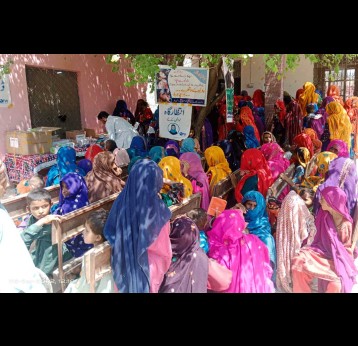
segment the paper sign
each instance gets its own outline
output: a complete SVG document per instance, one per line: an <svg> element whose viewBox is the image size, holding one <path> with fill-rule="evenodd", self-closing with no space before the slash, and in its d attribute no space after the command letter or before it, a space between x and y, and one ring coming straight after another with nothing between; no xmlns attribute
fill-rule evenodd
<svg viewBox="0 0 358 346"><path fill-rule="evenodd" d="M9 80L7 75L4 75L2 79L0 79L0 107L8 107L11 103L11 97L10 93Z"/></svg>
<svg viewBox="0 0 358 346"><path fill-rule="evenodd" d="M10 142L10 147L17 148L19 148L19 143L18 138L9 137L11 138L9 138Z"/></svg>

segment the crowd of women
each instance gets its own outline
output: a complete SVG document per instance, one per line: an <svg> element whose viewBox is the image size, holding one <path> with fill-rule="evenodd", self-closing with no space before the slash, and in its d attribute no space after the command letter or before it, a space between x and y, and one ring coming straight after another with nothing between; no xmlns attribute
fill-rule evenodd
<svg viewBox="0 0 358 346"><path fill-rule="evenodd" d="M357 131L358 98L353 97L344 103L337 87L333 85L328 89L326 98L308 81L296 94L295 98L285 93L283 99L276 102L272 126L266 129L264 93L257 89L251 98L245 91L235 97L235 123L225 123L226 107L225 98L219 102L206 120L200 135L192 129L188 138L179 142L158 137L158 112L152 113L145 101L139 100L135 116L128 110L124 101L119 100L112 115L102 111L98 117L105 125L110 135L103 148L96 144L88 148L85 158L77 163L74 149L65 146L58 151L57 163L48 173L46 186L60 183L59 204L52 207L52 214L63 215L120 191L103 226L103 238L108 240L112 248L111 261L115 292L165 292L184 293L225 292L248 293L297 292L353 292L358 272L354 262L357 257L354 234L354 216L357 199L357 174L354 159L358 154ZM234 190L235 206L212 218L207 212L215 186L237 169L241 176ZM201 193L201 207L171 221L170 207L195 193ZM65 243L73 257L82 256L91 246L80 235ZM288 184L278 195L267 197L268 190L277 179L284 179ZM126 182L121 179L122 169L128 167L129 176ZM292 180L283 173L293 168ZM204 156L206 164L205 171L201 162Z"/></svg>

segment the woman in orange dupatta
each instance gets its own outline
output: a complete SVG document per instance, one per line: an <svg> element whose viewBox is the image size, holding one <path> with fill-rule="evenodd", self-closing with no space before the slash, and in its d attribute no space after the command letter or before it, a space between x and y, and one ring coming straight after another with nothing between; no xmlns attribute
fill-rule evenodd
<svg viewBox="0 0 358 346"><path fill-rule="evenodd" d="M307 111L306 109L307 105L311 103L315 103L317 104L319 96L315 91L316 88L315 88L314 84L310 82L306 82L304 85L304 91L299 97L299 101L303 113L303 117L307 115Z"/></svg>
<svg viewBox="0 0 358 346"><path fill-rule="evenodd" d="M339 102L335 101L329 103L326 107L326 111L328 114L327 122L328 124L330 136L330 140L336 139L340 139L347 143L348 149L350 149L351 145L351 139L352 125L350 121L349 117L343 107Z"/></svg>
<svg viewBox="0 0 358 346"><path fill-rule="evenodd" d="M338 86L334 85L330 85L327 91L327 96L333 97L335 101L339 102L343 107L344 105L344 103L342 97L340 95L340 88Z"/></svg>
<svg viewBox="0 0 358 346"><path fill-rule="evenodd" d="M263 154L260 150L256 149L249 149L244 152L241 159L240 172L243 175L239 181L235 189L235 197L238 203L241 203L243 196L247 191L254 190L259 191L265 198L269 187L272 185L273 181L271 171L265 158Z"/></svg>
<svg viewBox="0 0 358 346"><path fill-rule="evenodd" d="M120 174L122 173L122 169L117 166L115 162L115 155L108 151L97 153L97 155L94 158L92 171L89 172L85 178L88 189L88 195L90 204L110 195L121 191L125 183L120 178Z"/></svg>
<svg viewBox="0 0 358 346"><path fill-rule="evenodd" d="M220 147L216 146L212 146L207 148L204 153L206 161L209 167L208 171L205 173L209 176L210 190L210 194L212 194L214 186L220 181L228 176L232 172L226 159L223 151Z"/></svg>
<svg viewBox="0 0 358 346"><path fill-rule="evenodd" d="M236 130L240 132L243 132L244 127L248 125L249 125L253 126L256 139L260 142L260 134L257 127L253 116L252 111L249 106L245 106L240 109L239 121L236 125Z"/></svg>

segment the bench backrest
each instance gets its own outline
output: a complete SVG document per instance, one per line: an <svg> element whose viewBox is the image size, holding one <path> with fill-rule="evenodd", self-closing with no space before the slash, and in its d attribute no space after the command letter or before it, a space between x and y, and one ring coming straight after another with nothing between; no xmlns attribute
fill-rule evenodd
<svg viewBox="0 0 358 346"><path fill-rule="evenodd" d="M223 198L232 190L236 187L237 184L240 179L240 175L239 174L240 170L235 170L237 171L233 172L228 176L220 181L214 186L213 190L212 197L216 197Z"/></svg>
<svg viewBox="0 0 358 346"><path fill-rule="evenodd" d="M83 232L85 223L86 220L91 213L101 208L109 211L114 201L118 197L119 193L115 193L98 201L93 203L88 206L80 208L61 217L61 221L53 221L52 226L52 244L58 244L58 258L59 278L61 282L62 291L64 287L63 283L64 279L63 262L63 258L62 247L64 242L70 239Z"/></svg>
<svg viewBox="0 0 358 346"><path fill-rule="evenodd" d="M95 247L88 251L84 255L84 268L86 280L90 287L90 292L95 294L95 283L101 279L106 275L112 271L111 266L111 248L107 240L106 242Z"/></svg>
<svg viewBox="0 0 358 346"><path fill-rule="evenodd" d="M172 214L171 220L175 219L178 215L185 214L189 211L195 208L199 208L200 207L201 199L201 195L202 194L199 193L191 195L188 199L184 199L183 203L176 205L170 206L169 209L171 210Z"/></svg>
<svg viewBox="0 0 358 346"><path fill-rule="evenodd" d="M269 188L266 197L266 202L268 201L269 197L273 197L278 198L278 197L286 186L287 186L287 182L281 178L279 176L274 183ZM283 173L292 180L295 170L295 166L296 165L292 164L286 169L287 170Z"/></svg>

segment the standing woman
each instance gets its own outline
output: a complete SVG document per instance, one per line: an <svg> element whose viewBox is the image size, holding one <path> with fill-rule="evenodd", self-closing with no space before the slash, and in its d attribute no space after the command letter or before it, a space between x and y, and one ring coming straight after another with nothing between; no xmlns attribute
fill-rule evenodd
<svg viewBox="0 0 358 346"><path fill-rule="evenodd" d="M103 232L112 247L112 262L113 275L116 285L120 293L157 293L171 262L172 256L171 244L169 236L170 228L169 222L171 213L159 196L159 192L163 185L163 175L162 171L155 162L149 159L142 159L135 163L129 175L126 185L113 204Z"/></svg>

